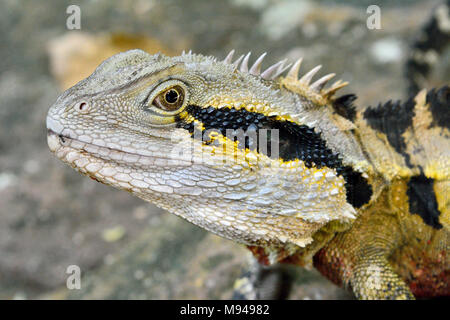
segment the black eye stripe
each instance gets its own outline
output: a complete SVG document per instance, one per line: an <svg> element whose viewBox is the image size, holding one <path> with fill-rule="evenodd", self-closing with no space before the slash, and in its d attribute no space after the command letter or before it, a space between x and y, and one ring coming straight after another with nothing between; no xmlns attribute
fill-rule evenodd
<svg viewBox="0 0 450 320"><path fill-rule="evenodd" d="M213 129L226 136L226 129L242 129L243 131L252 130L257 131L261 129L276 129L279 131L280 153L280 157L286 161L298 159L303 160L308 167L314 166L319 167L339 168L342 164L338 156L331 151L326 145L325 141L321 138L320 133L316 133L313 128L287 121L276 120L275 117L268 117L262 114L248 111L244 109L237 110L232 108L217 109L212 107L202 108L197 106L189 105L186 111L202 123L205 130L209 130Z"/></svg>
<svg viewBox="0 0 450 320"><path fill-rule="evenodd" d="M337 174L343 176L346 182L347 197L347 201L357 208L368 202L372 194L372 189L365 178L362 177L361 173L354 171L351 167L343 165L342 161L338 155L328 148L320 133L315 132L313 128L288 121L278 120L274 117L268 117L262 114L248 111L244 109L225 108L219 109L212 107L203 108L195 105L189 105L186 110L192 116L203 124L204 132L210 130L214 130L221 133L223 136L227 136L227 130L234 130L241 129L245 132L249 130L253 130L257 132L262 129L274 129L278 130L279 142L279 156L282 160L287 161L298 159L303 161L307 167L315 167L319 168L326 167L336 169ZM203 136L193 134L195 129L194 123L186 123L180 120L177 125L184 128L190 132L195 136ZM248 141L240 141L239 148L248 147Z"/></svg>

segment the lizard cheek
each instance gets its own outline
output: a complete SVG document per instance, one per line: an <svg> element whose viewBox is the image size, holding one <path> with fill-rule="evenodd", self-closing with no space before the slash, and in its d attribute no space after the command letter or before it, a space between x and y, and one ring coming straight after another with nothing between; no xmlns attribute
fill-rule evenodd
<svg viewBox="0 0 450 320"><path fill-rule="evenodd" d="M76 103L74 107L74 109L78 112L82 114L86 114L89 113L90 108L90 104L86 101L81 101L77 103Z"/></svg>

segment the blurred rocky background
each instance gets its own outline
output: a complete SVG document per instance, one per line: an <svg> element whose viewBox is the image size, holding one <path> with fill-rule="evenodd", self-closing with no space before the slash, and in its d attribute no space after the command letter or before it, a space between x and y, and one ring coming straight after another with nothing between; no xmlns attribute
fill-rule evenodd
<svg viewBox="0 0 450 320"><path fill-rule="evenodd" d="M345 1L243 0L202 1L166 0L25 1L2 0L0 7L0 299L69 299L92 298L101 299L230 298L234 279L238 276L248 257L247 251L239 245L215 236L128 194L97 183L80 175L54 158L47 148L45 118L48 108L62 91L91 73L102 60L118 52L138 47L152 53L179 54L183 49L223 58L233 47L240 54L250 51L256 56L267 51L266 65L287 57L292 61L302 55L305 59L302 67L305 72L319 63L323 65L322 74L333 72L351 84L343 93L356 92L358 96L357 105L376 105L379 101L404 98L406 84L403 74L403 64L408 55L408 46L438 1L349 0ZM289 272L295 280L290 299L345 299L353 297L321 277L317 272L290 267ZM82 290L66 290L66 267L77 264L82 270ZM430 86L442 84L449 79L449 50L431 77ZM81 7L81 30L66 29L67 8L71 3ZM381 9L381 30L370 30L366 27L367 7L376 3Z"/></svg>

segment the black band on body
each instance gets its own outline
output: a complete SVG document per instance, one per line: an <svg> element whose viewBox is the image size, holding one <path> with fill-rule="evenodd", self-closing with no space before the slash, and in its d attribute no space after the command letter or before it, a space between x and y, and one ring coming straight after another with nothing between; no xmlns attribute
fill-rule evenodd
<svg viewBox="0 0 450 320"><path fill-rule="evenodd" d="M411 166L409 154L406 151L406 144L402 135L408 128L412 126L412 119L414 116L414 109L415 103L412 97L403 104L399 101L394 102L389 101L384 104L380 104L375 108L369 107L364 111L363 116L371 128L385 134L389 143L397 152L403 156L407 165Z"/></svg>
<svg viewBox="0 0 450 320"><path fill-rule="evenodd" d="M356 108L353 104L353 102L357 99L356 95L352 94L348 94L339 97L333 101L332 106L334 110L336 113L350 121L354 122L354 121L356 117Z"/></svg>
<svg viewBox="0 0 450 320"><path fill-rule="evenodd" d="M410 213L419 215L427 225L429 225L436 229L441 229L442 227L439 221L440 212L439 211L435 193L433 187L434 179L427 178L423 173L413 177L409 181L407 191Z"/></svg>
<svg viewBox="0 0 450 320"><path fill-rule="evenodd" d="M431 125L434 126L439 126L450 130L450 86L445 86L439 89L433 89L428 92L426 98L426 102L429 106L433 119Z"/></svg>

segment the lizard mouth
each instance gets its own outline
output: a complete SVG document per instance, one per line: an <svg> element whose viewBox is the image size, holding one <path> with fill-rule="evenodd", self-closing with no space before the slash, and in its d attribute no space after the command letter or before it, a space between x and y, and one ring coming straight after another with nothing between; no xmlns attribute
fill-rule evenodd
<svg viewBox="0 0 450 320"><path fill-rule="evenodd" d="M47 129L47 141L50 149L57 157L75 167L84 167L83 163L90 162L89 159L103 162L116 163L118 166L123 165L137 167L146 167L153 166L157 167L166 166L172 167L177 166L185 166L192 165L191 159L176 159L161 155L160 152L149 152L145 154L136 152L130 152L106 146L86 142L56 132L51 129Z"/></svg>
<svg viewBox="0 0 450 320"><path fill-rule="evenodd" d="M62 147L63 146L68 142L65 140L69 138L61 134L59 134L54 131L50 129L47 129L47 137L52 137L52 139L56 139L55 138L59 139L59 145L60 143ZM55 140L51 142L54 144L48 146L51 148L51 151L54 151L52 147L55 146L55 147L58 146L53 143L57 141Z"/></svg>

